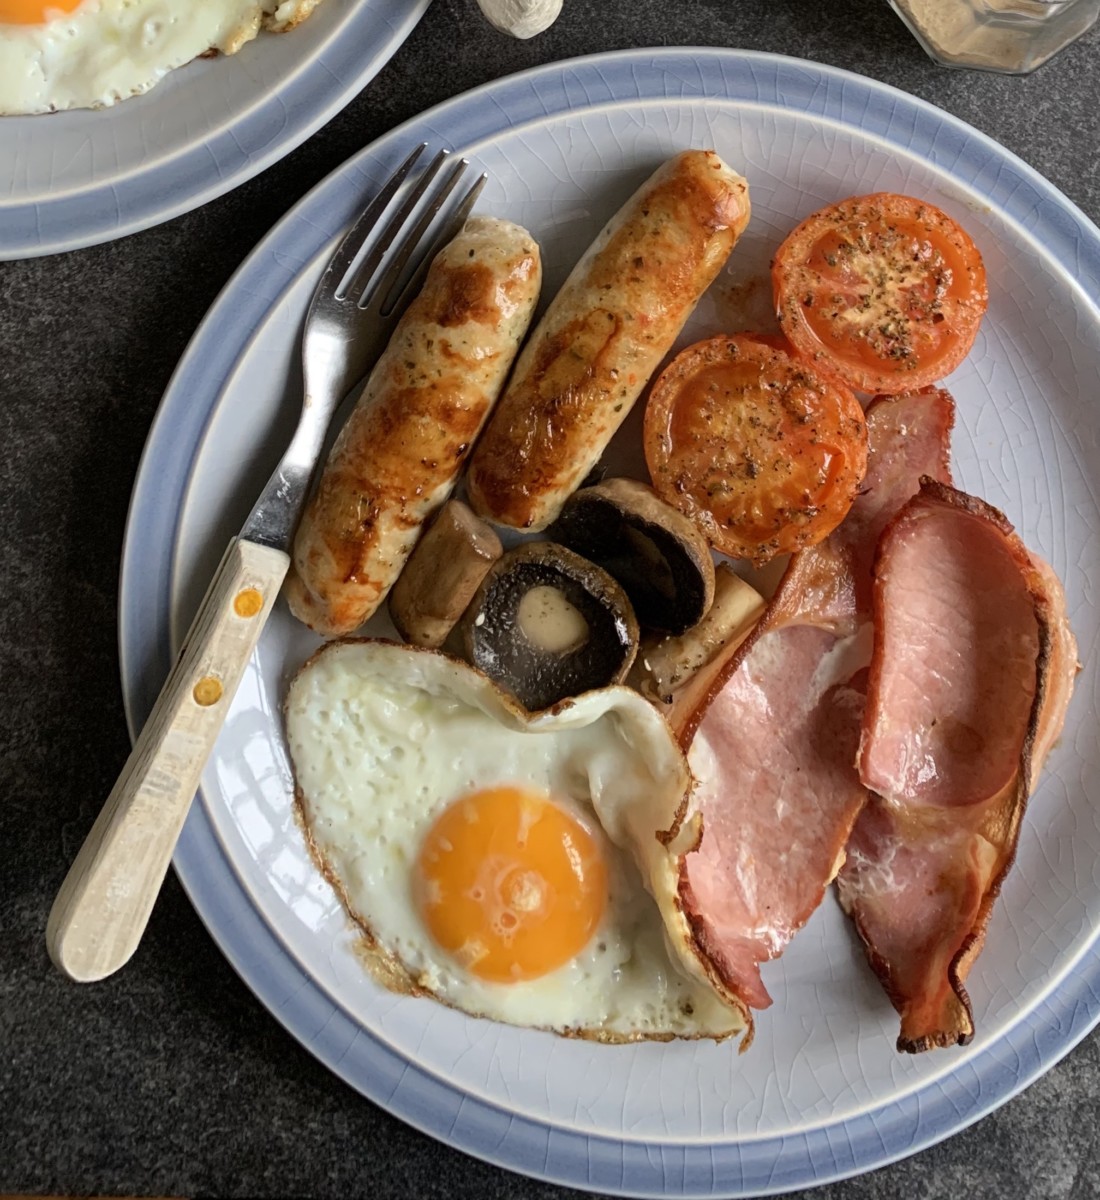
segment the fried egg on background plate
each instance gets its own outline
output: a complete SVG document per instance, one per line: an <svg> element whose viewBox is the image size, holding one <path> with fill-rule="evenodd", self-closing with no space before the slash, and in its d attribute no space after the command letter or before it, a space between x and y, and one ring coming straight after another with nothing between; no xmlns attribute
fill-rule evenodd
<svg viewBox="0 0 1100 1200"><path fill-rule="evenodd" d="M675 814L690 780L686 762L665 722L640 695L620 686L593 691L532 717L476 670L440 653L382 642L329 643L299 671L288 692L285 715L298 799L314 857L371 943L367 958L377 979L394 989L427 994L470 1015L609 1041L729 1036L745 1027L741 1014L718 999L680 936L682 916L659 911L623 841L622 812ZM648 824L650 840L664 826Z"/></svg>
<svg viewBox="0 0 1100 1200"><path fill-rule="evenodd" d="M234 54L263 28L281 32L303 21L320 0L161 0L0 0L0 115L39 113L74 108L103 107L149 89L170 71L209 51Z"/></svg>

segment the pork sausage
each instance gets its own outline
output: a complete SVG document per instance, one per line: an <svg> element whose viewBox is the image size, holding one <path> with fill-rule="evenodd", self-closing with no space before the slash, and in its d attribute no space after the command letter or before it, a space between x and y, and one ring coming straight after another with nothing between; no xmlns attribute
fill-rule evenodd
<svg viewBox="0 0 1100 1200"><path fill-rule="evenodd" d="M465 460L502 389L536 305L541 281L541 260L537 244L525 229L504 220L476 217L434 258L421 291L402 317L331 452L296 534L287 595L292 612L315 631L330 636L350 633L370 617L384 599L416 543L425 520L447 500Z"/></svg>
<svg viewBox="0 0 1100 1200"><path fill-rule="evenodd" d="M516 364L516 370L471 459L468 477L468 499L477 513L501 525L539 531L556 519L564 501L584 480L677 337L701 296L717 275L747 223L749 214L748 184L712 151L690 150L666 162L610 221L581 259L541 319Z"/></svg>

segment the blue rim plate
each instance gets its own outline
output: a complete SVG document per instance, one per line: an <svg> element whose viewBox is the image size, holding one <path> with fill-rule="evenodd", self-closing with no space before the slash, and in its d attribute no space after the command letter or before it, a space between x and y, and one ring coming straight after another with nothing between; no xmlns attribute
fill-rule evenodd
<svg viewBox="0 0 1100 1200"><path fill-rule="evenodd" d="M254 340L361 203L364 196L411 144L425 139L484 157L498 140L525 136L536 147L543 128L589 129L628 119L641 126L663 123L684 137L683 114L723 111L745 122L813 121L830 146L861 138L878 156L950 181L947 204L971 214L970 225L996 220L1014 239L1015 266L1036 290L1046 285L1077 318L1086 368L1100 349L1100 232L1054 188L1002 147L933 107L871 80L808 62L725 49L633 50L546 66L478 88L408 122L350 160L299 203L247 258L201 325L169 386L144 453L130 512L121 585L120 638L123 684L131 729L143 720L170 665L185 513L195 502L192 485L212 427ZM1100 1018L1099 911L1082 899L1078 925L1049 964L1049 978L1018 1011L989 984L1008 1016L969 1052L899 1067L897 1088L834 1115L819 1113L782 1131L732 1129L726 1134L644 1136L562 1120L493 1098L427 1066L361 1021L305 968L276 923L260 909L219 825L218 798L208 790L191 811L174 859L178 874L204 922L234 967L277 1019L317 1057L359 1092L417 1128L465 1152L536 1178L602 1192L650 1196L767 1195L848 1176L887 1164L959 1131L1017 1093L1066 1053ZM957 464L965 487L973 479L997 503L1006 455L1016 454L1023 507L1034 482L1027 456L1072 442L1065 420L1013 409L1007 399L994 430L1001 466L981 460L993 418L984 406L963 417ZM1021 533L1049 557L1063 578L1082 563L1076 546L1068 555L1058 523L1075 503L1082 520L1096 521L1100 476L1096 444L1079 437L1035 502L1039 516ZM995 357L978 355L960 381L961 394L1012 392ZM1095 633L1087 632L1080 651L1085 665L1074 707L1095 712ZM1048 806L1049 862L1081 831L1060 825L1057 807ZM1030 833L1016 872L1029 888L1039 835ZM1070 609L1095 630L1095 610L1074 584ZM1019 414L1047 430L1037 450L1017 428ZM1012 925L1021 946L1030 941L1035 905ZM1027 354L1049 359L1049 340L1028 349L1015 375L1027 378ZM1059 917L1068 928L1076 908L1066 899ZM993 260L990 278L1011 268ZM1057 770L1051 787L1067 785ZM892 1037L879 1050L892 1056Z"/></svg>
<svg viewBox="0 0 1100 1200"><path fill-rule="evenodd" d="M351 101L381 69L409 35L431 0L325 0L305 23L283 35L264 33L232 57L197 61L173 72L147 93L99 111L81 110L31 116L0 116L0 154L6 181L0 191L0 260L31 257L82 248L142 230L193 209L237 187L293 150Z"/></svg>

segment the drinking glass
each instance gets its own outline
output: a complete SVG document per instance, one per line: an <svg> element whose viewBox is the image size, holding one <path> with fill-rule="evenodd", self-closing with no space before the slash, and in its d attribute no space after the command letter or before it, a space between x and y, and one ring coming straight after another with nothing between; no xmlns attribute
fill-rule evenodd
<svg viewBox="0 0 1100 1200"><path fill-rule="evenodd" d="M1100 14L1100 0L888 0L934 61L946 66L982 69L1012 74L1028 74L1089 29Z"/></svg>

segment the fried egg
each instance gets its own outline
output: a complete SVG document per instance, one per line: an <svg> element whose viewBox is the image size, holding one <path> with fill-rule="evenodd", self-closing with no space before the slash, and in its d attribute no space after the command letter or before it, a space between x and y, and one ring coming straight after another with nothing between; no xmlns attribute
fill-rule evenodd
<svg viewBox="0 0 1100 1200"><path fill-rule="evenodd" d="M165 0L0 0L0 114L27 114L75 108L102 107L148 90L170 71L211 50L233 55L263 27L282 31L307 17L320 0Z"/></svg>
<svg viewBox="0 0 1100 1200"><path fill-rule="evenodd" d="M666 723L639 694L619 686L593 691L532 717L475 669L439 653L380 641L330 643L302 668L289 688L284 714L300 809L315 858L370 944L365 957L381 982L400 990L427 995L474 1016L606 1041L730 1036L745 1027L741 1013L721 1000L706 980L681 969L666 941L665 923L630 850L618 845L598 817L659 796L659 811L675 811L691 780L685 761Z"/></svg>

